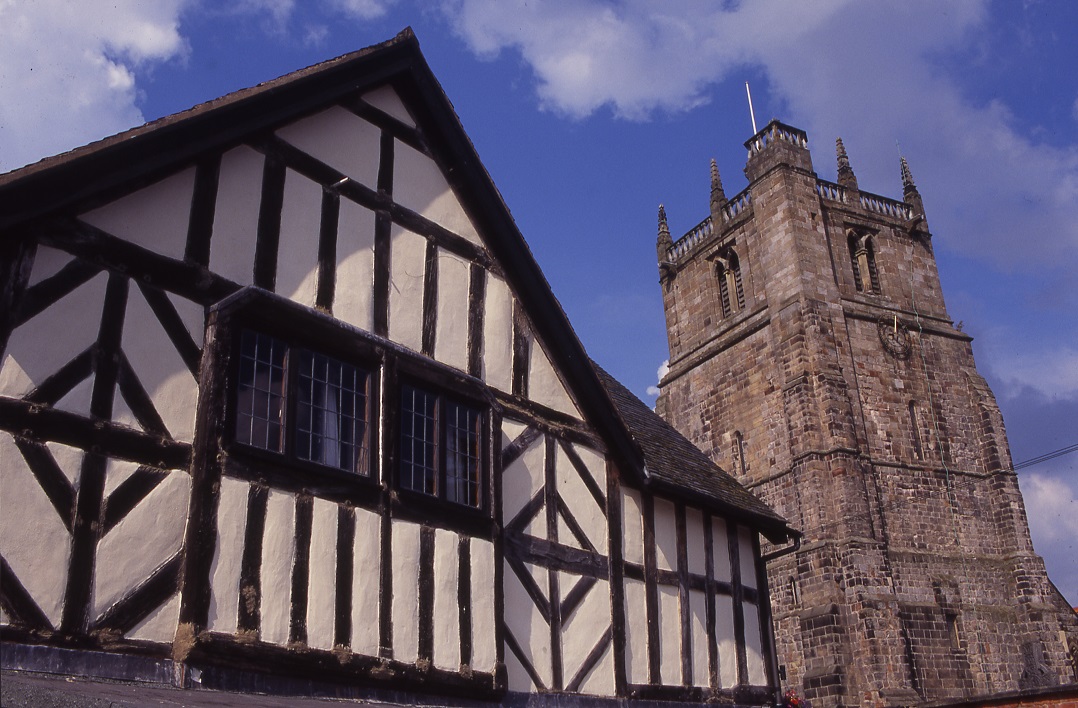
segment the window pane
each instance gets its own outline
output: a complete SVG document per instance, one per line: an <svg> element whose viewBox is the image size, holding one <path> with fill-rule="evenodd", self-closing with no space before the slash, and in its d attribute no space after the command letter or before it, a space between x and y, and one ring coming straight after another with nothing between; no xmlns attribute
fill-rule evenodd
<svg viewBox="0 0 1078 708"><path fill-rule="evenodd" d="M432 495L438 495L437 480L437 399L434 395L405 384L402 388L401 415L401 449L400 484L404 488Z"/></svg>
<svg viewBox="0 0 1078 708"><path fill-rule="evenodd" d="M448 400L445 403L446 433L446 498L450 501L475 507L481 506L480 491L480 471L481 467L480 454L480 412Z"/></svg>
<svg viewBox="0 0 1078 708"><path fill-rule="evenodd" d="M236 404L236 440L259 448L281 452L282 448L281 430L283 422L286 345L280 341L265 335L244 331L241 338L239 375Z"/></svg>
<svg viewBox="0 0 1078 708"><path fill-rule="evenodd" d="M296 391L295 453L298 458L361 474L368 475L368 373L350 365L323 355L298 349L294 357L297 366Z"/></svg>

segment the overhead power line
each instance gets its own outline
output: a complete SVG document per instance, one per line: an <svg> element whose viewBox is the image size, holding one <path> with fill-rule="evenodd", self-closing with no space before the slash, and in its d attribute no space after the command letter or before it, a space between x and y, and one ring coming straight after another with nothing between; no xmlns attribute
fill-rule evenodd
<svg viewBox="0 0 1078 708"><path fill-rule="evenodd" d="M1065 447L1049 452L1019 463L1015 464L1012 469L1016 471L1028 467L1078 451L1078 442Z"/></svg>

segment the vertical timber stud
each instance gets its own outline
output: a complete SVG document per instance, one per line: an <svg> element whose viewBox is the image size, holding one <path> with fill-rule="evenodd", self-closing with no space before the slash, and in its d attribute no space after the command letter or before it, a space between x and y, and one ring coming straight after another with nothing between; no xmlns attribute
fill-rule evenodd
<svg viewBox="0 0 1078 708"><path fill-rule="evenodd" d="M740 687L748 684L747 658L745 639L744 602L744 593L740 567L740 554L738 530L737 524L731 520L727 522L727 536L730 560L733 597L734 627L737 662L737 682Z"/></svg>
<svg viewBox="0 0 1078 708"><path fill-rule="evenodd" d="M286 168L283 162L270 152L266 156L264 165L261 197L257 227L257 236L253 275L253 282L255 286L271 291L275 290L284 191L286 176Z"/></svg>
<svg viewBox="0 0 1078 708"><path fill-rule="evenodd" d="M679 584L679 602L681 629L681 677L683 685L689 687L693 685L693 645L691 636L692 624L691 626L689 579L687 552L686 513L684 504L678 502L675 507L676 543L677 547L676 552L677 572Z"/></svg>
<svg viewBox="0 0 1078 708"><path fill-rule="evenodd" d="M289 639L290 643L307 644L307 625L310 572L310 558L313 517L313 497L306 492L296 496L295 509L295 553L292 572Z"/></svg>
<svg viewBox="0 0 1078 708"><path fill-rule="evenodd" d="M379 652L380 658L393 659L392 600L393 584L392 561L392 525L390 517L390 490L395 489L396 475L396 465L398 408L400 394L398 388L396 358L383 355L382 364L381 409L383 413L381 424L382 441L380 458L381 498L379 507L380 521L379 598L378 602Z"/></svg>
<svg viewBox="0 0 1078 708"><path fill-rule="evenodd" d="M720 687L720 677L716 621L715 578L713 524L713 517L709 514L703 513L703 522L706 587L705 601L706 605L706 628L708 652L709 684L713 691L717 691Z"/></svg>
<svg viewBox="0 0 1078 708"><path fill-rule="evenodd" d="M199 395L196 413L197 424L192 447L190 512L184 540L184 559L180 581L181 606L173 653L175 660L183 661L191 651L199 633L206 627L211 597L210 586L210 571L215 549L221 473L218 461L218 440L223 437L228 361L225 351L232 339L230 327L221 321L216 311L210 311L208 320L199 373Z"/></svg>
<svg viewBox="0 0 1078 708"><path fill-rule="evenodd" d="M30 276L36 251L36 244L25 238L5 238L0 239L0 361L2 361L11 332L15 325L17 311Z"/></svg>
<svg viewBox="0 0 1078 708"><path fill-rule="evenodd" d="M338 229L340 206L340 194L325 188L322 195L318 253L316 308L331 314L335 296Z"/></svg>
<svg viewBox="0 0 1078 708"><path fill-rule="evenodd" d="M472 376L482 378L483 336L485 309L486 271L481 265L473 263L470 267L470 276L468 300L468 332L467 337L468 373Z"/></svg>
<svg viewBox="0 0 1078 708"><path fill-rule="evenodd" d="M472 614L470 537L461 534L458 544L458 576L457 595L459 612L458 621L460 637L460 667L470 667L472 662Z"/></svg>
<svg viewBox="0 0 1078 708"><path fill-rule="evenodd" d="M255 640L260 636L261 624L261 566L264 534L268 503L268 488L261 484L252 484L249 489L243 549L241 559L240 586L240 597L238 617L238 632L243 639Z"/></svg>
<svg viewBox="0 0 1078 708"><path fill-rule="evenodd" d="M426 245L424 275L422 307L422 321L421 352L426 356L433 358L434 354L437 318L438 280L438 249L433 239L428 239Z"/></svg>
<svg viewBox="0 0 1078 708"><path fill-rule="evenodd" d="M507 686L507 670L505 664L505 635L504 612L505 608L504 549L504 526L502 501L503 465L502 455L493 451L501 451L502 417L498 411L491 410L491 430L486 442L491 476L491 483L487 497L495 524L493 531L494 559L494 633L496 664L494 668L494 681L496 690L504 690Z"/></svg>
<svg viewBox="0 0 1078 708"><path fill-rule="evenodd" d="M551 690L560 691L564 686L563 676L561 636L562 632L561 602L558 571L553 568L547 568L550 608ZM545 438L545 459L544 504L547 528L547 540L552 544L558 544L558 521L556 453L557 442L553 436L548 434Z"/></svg>
<svg viewBox="0 0 1078 708"><path fill-rule="evenodd" d="M184 259L188 261L204 267L208 267L218 188L221 157L218 153L199 161L196 167Z"/></svg>
<svg viewBox="0 0 1078 708"><path fill-rule="evenodd" d="M429 667L433 665L434 585L434 569L435 533L432 527L423 525L420 530L420 538L418 580L418 648L419 664Z"/></svg>
<svg viewBox="0 0 1078 708"><path fill-rule="evenodd" d="M373 302L373 321L375 334L384 337L388 337L389 327L389 305L391 250L391 219L388 211L378 210L376 214L375 231ZM394 161L394 145L392 136L383 131L380 142L380 155L377 182L378 192L388 198L392 196Z"/></svg>
<svg viewBox="0 0 1078 708"><path fill-rule="evenodd" d="M624 582L623 525L620 483L616 466L608 458L606 462L607 488L608 536L612 630L614 650L614 670L615 696L626 697L628 690L626 663L626 615L624 599Z"/></svg>
<svg viewBox="0 0 1078 708"><path fill-rule="evenodd" d="M529 362L531 341L527 320L519 301L514 298L513 303L513 341L512 364L512 393L517 396L528 397Z"/></svg>
<svg viewBox="0 0 1078 708"><path fill-rule="evenodd" d="M654 523L654 499L648 491L642 491L641 496L644 555L644 570L647 629L648 683L654 685L661 684L661 661L659 635L657 568Z"/></svg>
<svg viewBox="0 0 1078 708"><path fill-rule="evenodd" d="M90 450L84 455L79 475L72 532L71 553L60 629L65 634L83 633L88 627L97 544L100 538L104 511L103 495L108 457L100 451ZM123 276L111 274L108 279L96 346L96 369L91 396L90 413L94 421L111 421L113 412L113 404L122 354L121 343L128 297L129 281Z"/></svg>
<svg viewBox="0 0 1078 708"><path fill-rule="evenodd" d="M349 647L351 643L354 550L356 521L354 508L349 504L340 504L338 510L336 569L335 614L334 631L334 647Z"/></svg>

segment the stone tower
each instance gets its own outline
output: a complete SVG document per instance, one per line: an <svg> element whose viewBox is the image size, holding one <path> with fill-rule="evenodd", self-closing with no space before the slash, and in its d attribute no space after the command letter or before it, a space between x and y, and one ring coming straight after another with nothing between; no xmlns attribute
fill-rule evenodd
<svg viewBox="0 0 1078 708"><path fill-rule="evenodd" d="M814 172L804 131L773 121L746 143L748 188L728 200L713 161L709 217L675 242L660 209L658 256L670 350L669 372L663 380L656 410L805 534L800 549L769 564L778 649L785 682L821 705L902 705L991 694L1076 681L1077 618L1047 577L1042 560L1034 552L999 408L973 360L971 338L953 325L945 307L923 205L905 160L901 164L903 199L899 201L861 191L841 140L837 141L838 183L820 180Z"/></svg>

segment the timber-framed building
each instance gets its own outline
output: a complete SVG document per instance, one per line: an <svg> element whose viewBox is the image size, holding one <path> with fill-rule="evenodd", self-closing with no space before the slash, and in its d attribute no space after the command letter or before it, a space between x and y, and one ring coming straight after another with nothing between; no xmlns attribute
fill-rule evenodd
<svg viewBox="0 0 1078 708"><path fill-rule="evenodd" d="M788 525L588 359L409 31L388 42L219 99L0 177L0 625L4 669L46 670L202 687L319 692L412 701L605 702L679 700L771 705L779 687L760 537L781 549L797 537Z"/></svg>

